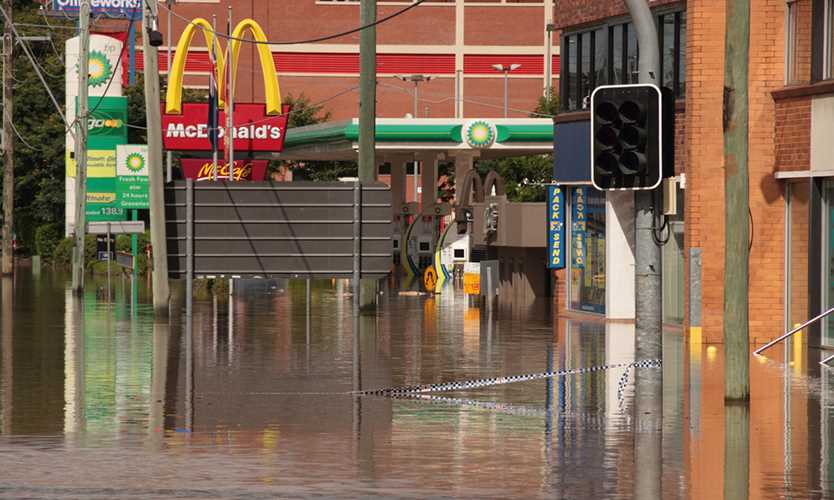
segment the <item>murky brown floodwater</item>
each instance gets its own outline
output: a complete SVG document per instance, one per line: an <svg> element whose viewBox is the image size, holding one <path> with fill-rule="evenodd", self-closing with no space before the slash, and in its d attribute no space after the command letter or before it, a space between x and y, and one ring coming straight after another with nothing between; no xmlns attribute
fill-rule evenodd
<svg viewBox="0 0 834 500"><path fill-rule="evenodd" d="M358 387L365 389L620 363L634 359L633 326L553 318L546 303L521 310L501 309L491 321L459 294L448 293L434 299L384 294L379 318L363 318L355 337L350 302L341 284L314 282L310 322L306 315L304 282L239 282L233 299L196 303L191 343L183 332L185 320L180 314L169 324L154 323L144 283L135 310L129 300L129 282L116 278L113 304L92 286L82 302L72 297L63 275L20 268L15 280L3 280L0 319L0 498L222 497L245 498L302 497L487 497L632 498L636 475L632 417L632 375L623 401L617 397L622 369L441 395L429 401L340 394ZM834 476L830 375L814 373L816 362L797 349L785 371L782 352L773 351L773 361L752 363L750 412L724 411L722 346L704 346L671 330L664 338L663 498L717 498L747 489L751 498L825 496ZM723 472L725 460L748 471L748 475ZM748 441L734 439L749 427Z"/></svg>

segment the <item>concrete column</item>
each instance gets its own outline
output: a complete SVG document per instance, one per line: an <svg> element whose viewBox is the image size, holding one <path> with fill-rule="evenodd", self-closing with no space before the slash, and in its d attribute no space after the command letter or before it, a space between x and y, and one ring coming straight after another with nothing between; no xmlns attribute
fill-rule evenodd
<svg viewBox="0 0 834 500"><path fill-rule="evenodd" d="M434 152L418 154L418 158L421 163L421 187L422 185L421 212L424 215L435 215L436 194L437 188L439 155Z"/></svg>
<svg viewBox="0 0 834 500"><path fill-rule="evenodd" d="M607 192L606 207L606 238L605 251L606 297L606 319L624 319L631 320L635 319L635 240L634 217L634 193L628 191L620 192L613 191Z"/></svg>
<svg viewBox="0 0 834 500"><path fill-rule="evenodd" d="M406 169L409 159L398 158L391 159L391 178L390 183L392 199L392 209L395 219L401 212L402 206L406 200Z"/></svg>
<svg viewBox="0 0 834 500"><path fill-rule="evenodd" d="M469 171L474 169L474 164L475 160L478 156L478 153L474 151L467 151L456 154L454 158L455 162L455 175L456 197L455 202L459 201L457 198L462 189L462 183L466 175Z"/></svg>

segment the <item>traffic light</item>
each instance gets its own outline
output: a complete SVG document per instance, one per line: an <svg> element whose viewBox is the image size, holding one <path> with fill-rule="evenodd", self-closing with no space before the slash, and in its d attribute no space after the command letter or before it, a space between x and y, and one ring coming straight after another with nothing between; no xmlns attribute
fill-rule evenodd
<svg viewBox="0 0 834 500"><path fill-rule="evenodd" d="M674 176L674 99L671 93L652 84L635 84L631 85L601 86L595 89L591 96L591 128L592 136L591 177L593 185L600 190L624 190L655 189L664 177Z"/></svg>

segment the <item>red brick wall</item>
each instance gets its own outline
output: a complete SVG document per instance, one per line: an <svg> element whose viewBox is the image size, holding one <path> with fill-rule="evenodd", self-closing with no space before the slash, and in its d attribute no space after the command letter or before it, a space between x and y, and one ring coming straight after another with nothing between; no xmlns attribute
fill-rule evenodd
<svg viewBox="0 0 834 500"><path fill-rule="evenodd" d="M721 341L723 326L723 315L724 185L722 121L724 46L724 2L712 0L687 0L686 105L685 125L687 134L684 151L687 179L685 202L685 255L688 259L690 248L700 248L702 252L702 321L704 341ZM689 272L687 259L687 277Z"/></svg>
<svg viewBox="0 0 834 500"><path fill-rule="evenodd" d="M810 170L811 97L795 98L776 101L776 117L774 125L776 142L775 163L776 170L785 171Z"/></svg>
<svg viewBox="0 0 834 500"><path fill-rule="evenodd" d="M562 29L599 21L610 17L626 15L627 9L623 0L554 0L556 28ZM681 0L649 0L650 7L679 3Z"/></svg>

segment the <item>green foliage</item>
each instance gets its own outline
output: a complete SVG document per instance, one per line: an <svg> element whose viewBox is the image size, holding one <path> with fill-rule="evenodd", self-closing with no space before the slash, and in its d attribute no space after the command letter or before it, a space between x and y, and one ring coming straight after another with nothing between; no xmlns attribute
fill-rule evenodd
<svg viewBox="0 0 834 500"><path fill-rule="evenodd" d="M53 105L24 51L19 47L14 53L14 70L15 88L14 125L22 140L12 131L15 141L15 225L20 245L30 250L36 250L36 228L49 223L63 224L64 210L65 144L65 125ZM27 44L39 65L50 88L59 104L64 104L64 64L62 51L66 39L74 35L74 31L58 28L50 31L53 43L31 42ZM39 1L14 1L14 15L20 36L44 35L44 29L26 25L31 24L44 25L43 19L38 13ZM72 26L71 22L58 19L49 21L54 26Z"/></svg>
<svg viewBox="0 0 834 500"><path fill-rule="evenodd" d="M335 181L342 177L356 177L358 170L357 163L352 161L306 161L296 163L292 166L294 178L298 180L321 181ZM308 98L302 93L296 97L291 94L284 96L284 102L291 105L292 109L288 122L288 128L292 128L318 124L329 121L331 117L331 113L325 109L323 105L312 104ZM282 164L278 162L270 162L270 173Z"/></svg>
<svg viewBox="0 0 834 500"><path fill-rule="evenodd" d="M72 265L72 257L75 241L73 237L69 237L62 240L57 244L52 254L52 262L57 265L68 266ZM96 262L97 252L97 244L96 235L85 235L85 264L88 268Z"/></svg>
<svg viewBox="0 0 834 500"><path fill-rule="evenodd" d="M483 177L492 169L504 178L508 200L518 202L541 202L546 201L546 184L550 183L552 177L553 163L552 154L547 154L483 161L479 161L476 168ZM558 94L552 93L541 96L537 107L530 117L540 117L555 116L559 111L560 102Z"/></svg>
<svg viewBox="0 0 834 500"><path fill-rule="evenodd" d="M38 227L35 232L35 253L46 258L51 258L56 248L61 240L61 226L56 223L47 223Z"/></svg>
<svg viewBox="0 0 834 500"><path fill-rule="evenodd" d="M303 92L296 97L291 94L283 95L283 102L290 105L292 109L288 121L288 128L303 127L303 126L312 125L329 121L332 115L321 105L312 104L307 96Z"/></svg>
<svg viewBox="0 0 834 500"><path fill-rule="evenodd" d="M62 266L70 266L72 258L72 251L74 244L74 238L65 238L58 243L52 254L52 260L54 264Z"/></svg>

